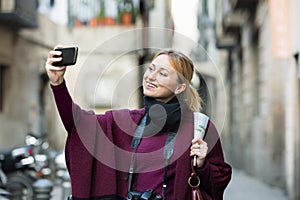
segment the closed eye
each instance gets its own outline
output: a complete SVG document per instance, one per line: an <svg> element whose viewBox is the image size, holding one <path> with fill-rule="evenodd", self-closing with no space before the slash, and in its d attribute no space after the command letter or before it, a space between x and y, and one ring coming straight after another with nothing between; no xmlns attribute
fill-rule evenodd
<svg viewBox="0 0 300 200"><path fill-rule="evenodd" d="M164 77L168 76L168 74L164 72L160 72L161 77L162 76L166 76Z"/></svg>
<svg viewBox="0 0 300 200"><path fill-rule="evenodd" d="M153 71L155 70L155 67L153 65L149 65L148 70Z"/></svg>

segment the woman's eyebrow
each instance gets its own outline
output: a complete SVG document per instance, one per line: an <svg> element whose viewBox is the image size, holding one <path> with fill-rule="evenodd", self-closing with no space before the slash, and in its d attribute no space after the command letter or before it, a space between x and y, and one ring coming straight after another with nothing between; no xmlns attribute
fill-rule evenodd
<svg viewBox="0 0 300 200"><path fill-rule="evenodd" d="M152 63L150 64L156 68L158 67L159 68L167 71L171 71L169 66L156 64L154 63Z"/></svg>

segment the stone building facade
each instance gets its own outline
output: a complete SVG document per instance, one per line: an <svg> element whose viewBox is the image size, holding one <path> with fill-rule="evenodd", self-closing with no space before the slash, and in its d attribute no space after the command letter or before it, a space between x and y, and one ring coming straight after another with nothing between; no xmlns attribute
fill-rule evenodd
<svg viewBox="0 0 300 200"><path fill-rule="evenodd" d="M300 40L299 35L299 21L297 21L299 13L299 2L294 0L284 1L266 1L262 0L248 1L215 1L220 15L216 19L216 44L220 51L225 51L225 82L228 100L226 105L228 112L223 137L227 157L234 167L241 169L271 185L282 188L287 194L290 199L300 199L299 186L300 179L299 172L299 152L300 133L299 122L300 118L299 105L299 71L294 54L299 51Z"/></svg>

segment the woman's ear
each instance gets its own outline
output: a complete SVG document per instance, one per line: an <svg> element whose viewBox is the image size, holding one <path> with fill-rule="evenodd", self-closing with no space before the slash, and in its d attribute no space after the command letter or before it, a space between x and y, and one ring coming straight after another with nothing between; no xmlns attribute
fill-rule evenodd
<svg viewBox="0 0 300 200"><path fill-rule="evenodd" d="M177 95L183 92L186 88L186 84L185 83L181 83L183 84L179 84L176 88L174 92L175 94L176 95Z"/></svg>

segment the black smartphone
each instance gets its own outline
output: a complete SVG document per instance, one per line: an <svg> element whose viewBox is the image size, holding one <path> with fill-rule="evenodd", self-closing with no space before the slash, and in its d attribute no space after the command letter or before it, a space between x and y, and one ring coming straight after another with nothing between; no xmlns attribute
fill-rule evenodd
<svg viewBox="0 0 300 200"><path fill-rule="evenodd" d="M75 47L68 47L60 48L56 48L55 51L61 51L62 53L61 58L62 56L62 60L58 62L54 62L53 65L56 66L65 66L74 65L76 63L78 51L78 47L74 46ZM57 57L61 57L59 56L54 56Z"/></svg>

